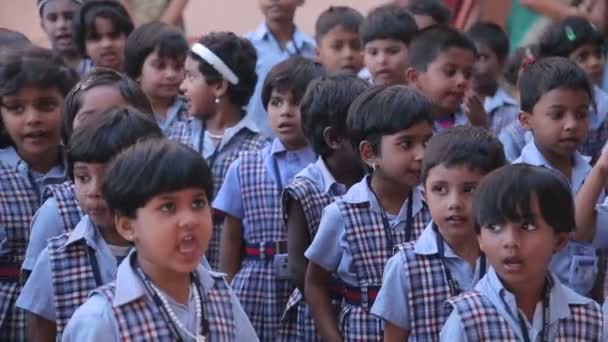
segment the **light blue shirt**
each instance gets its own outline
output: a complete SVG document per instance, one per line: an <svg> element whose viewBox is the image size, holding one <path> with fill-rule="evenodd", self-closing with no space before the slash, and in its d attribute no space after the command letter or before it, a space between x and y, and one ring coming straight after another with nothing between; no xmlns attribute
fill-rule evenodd
<svg viewBox="0 0 608 342"><path fill-rule="evenodd" d="M115 297L111 303L99 293L93 293L88 299L74 314L70 320L63 334L62 341L66 342L71 341L77 342L84 341L120 341L119 329L112 309L121 306L143 297L150 303L154 303L129 260L137 255L132 251L119 266L117 271ZM258 341L254 329L233 292L229 289L233 312L235 332L235 341ZM193 293L190 293L187 305L178 303L169 296L165 295L172 310L177 317L192 334L196 331L196 305ZM196 270L202 286L203 293L207 299L207 294L213 287L217 278L224 276L199 265ZM180 332L185 340L190 340L184 332Z"/></svg>
<svg viewBox="0 0 608 342"><path fill-rule="evenodd" d="M461 107L461 109L454 113L453 116L453 125L452 127L458 126L462 126L466 125L470 122L469 121L463 109ZM451 127L446 128L442 127L438 122L439 121L435 121L433 127L433 132L435 133L439 133L445 130L450 128Z"/></svg>
<svg viewBox="0 0 608 342"><path fill-rule="evenodd" d="M408 296L410 289L410 284L405 271L404 259L400 252L389 259L384 270L382 286L371 310L371 313L405 330L410 330L411 325L410 320L410 312L414 309L409 307ZM444 248L445 266L450 270L450 274L457 283L462 291L471 291L482 274L486 271L481 269L481 258L478 258L474 271L468 262L456 255L447 243L443 242ZM430 222L414 245L414 252L419 255L437 255L439 252L437 242L437 235Z"/></svg>
<svg viewBox="0 0 608 342"><path fill-rule="evenodd" d="M235 125L231 127L225 128L223 136L218 145L216 145L214 140L209 136L209 132L205 130L203 135L203 122L196 118L192 118L188 121L188 125L190 125L191 140L195 150L201 153L203 157L207 160L217 153L225 153L229 151L226 147L235 148L239 148L238 144L230 144L235 136L242 130L248 130L255 133L260 133L260 131L250 118L251 117L245 116ZM201 145L201 138L204 139L203 140ZM200 150L202 145L202 152Z"/></svg>
<svg viewBox="0 0 608 342"><path fill-rule="evenodd" d="M290 183L294 176L307 166L315 161L317 157L313 150L308 146L299 150L287 150L279 139L275 138L271 144L259 151L263 159L265 168L268 173L275 181L277 185L281 184L281 189L285 186ZM224 183L217 194L213 204L214 208L220 210L229 215L241 219L244 217L244 209L242 201L239 174L241 159L239 158L232 163L227 172Z"/></svg>
<svg viewBox="0 0 608 342"><path fill-rule="evenodd" d="M494 270L490 269L487 274L478 283L475 289L490 301L501 317L505 319L512 332L520 341L524 340L519 323L520 310L518 309L515 296L504 287ZM553 275L552 277L554 284L550 292L548 328L548 340L552 341L556 339L558 331L559 320L570 317L571 313L569 305L574 304L591 305L599 307L593 300L579 295L559 282ZM467 341L463 328L462 319L454 309L449 316L440 334L440 341ZM532 322L526 320L526 324L531 341L540 341L542 337L543 313L542 303L540 301L536 307Z"/></svg>
<svg viewBox="0 0 608 342"><path fill-rule="evenodd" d="M16 303L17 307L36 314L50 321L56 321L56 309L53 296L54 291L53 287L50 256L47 248L44 248L39 257ZM88 246L94 250L103 284L109 283L115 279L117 268L117 257L113 255L110 248L88 216L84 216L74 229L70 234L68 239L64 245L64 248L75 243L80 243L84 240Z"/></svg>
<svg viewBox="0 0 608 342"><path fill-rule="evenodd" d="M343 217L335 202L328 205L323 212L318 231L305 253L305 257L329 272L336 273L341 280L351 286L359 286L351 252L345 233L345 220L351 219ZM341 199L348 203L370 203L370 207L373 212L381 213L382 209L376 199L368 185L366 176L359 182L353 185ZM390 228L397 232L405 231L407 221L407 200L401 208L397 216L386 214L389 220ZM416 216L423 208L422 197L419 188L413 190L413 198L412 215Z"/></svg>
<svg viewBox="0 0 608 342"><path fill-rule="evenodd" d="M491 97L486 97L483 105L488 117L488 127L493 133L497 135L507 126L512 122L517 119L519 111L519 105L516 100L509 96L502 88L498 88L495 94Z"/></svg>
<svg viewBox="0 0 608 342"><path fill-rule="evenodd" d="M36 212L32 220L30 228L30 240L27 247L24 261L22 265L22 270L32 270L40 253L46 248L48 239L60 235L64 233L62 221L60 215L57 200L53 197L49 197Z"/></svg>
<svg viewBox="0 0 608 342"><path fill-rule="evenodd" d="M266 23L264 22L258 26L256 30L245 35L246 38L251 41L256 50L257 54L256 72L258 79L255 90L247 108L247 113L258 127L263 135L272 138L274 135L269 124L266 111L262 103L261 97L263 85L267 75L274 66L294 55L298 55L312 59L316 58L316 45L314 40L303 32L296 28L294 32L292 40L284 47L279 43L269 29Z"/></svg>
<svg viewBox="0 0 608 342"><path fill-rule="evenodd" d="M322 157L318 157L317 161L303 169L302 171L295 176L295 178L304 178L309 180L318 186L318 188L323 190L323 194L329 195L333 197L336 196L342 196L348 191L347 187L343 184L337 182L327 167Z"/></svg>
<svg viewBox="0 0 608 342"><path fill-rule="evenodd" d="M583 295L587 295L593 287L598 271L596 251L593 245L586 243L570 240L565 248L553 256L550 267L551 271L555 273L563 283L569 286L574 290ZM574 196L580 189L591 169L587 161L579 152L575 152L571 179L568 180ZM553 167L544 157L532 140L523 148L521 156L513 163L524 163L536 166L545 167L561 174L561 172Z"/></svg>
<svg viewBox="0 0 608 342"><path fill-rule="evenodd" d="M155 117L158 124L164 134L168 134L172 126L177 122L184 121L188 120L188 114L184 109L185 103L181 97L177 96L171 105L168 109L166 117L155 112Z"/></svg>

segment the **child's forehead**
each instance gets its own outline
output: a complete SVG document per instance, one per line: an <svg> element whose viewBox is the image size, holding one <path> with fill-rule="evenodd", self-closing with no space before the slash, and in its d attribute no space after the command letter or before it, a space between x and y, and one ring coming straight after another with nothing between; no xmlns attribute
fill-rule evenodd
<svg viewBox="0 0 608 342"><path fill-rule="evenodd" d="M433 67L438 67L440 68L446 65L453 65L457 67L466 68L474 67L473 66L476 60L476 55L472 50L460 47L453 46L438 52L434 59L429 63L429 69L433 69Z"/></svg>
<svg viewBox="0 0 608 342"><path fill-rule="evenodd" d="M432 182L440 182L449 184L472 183L481 181L487 173L481 169L473 167L472 165L466 162L450 163L441 163L429 169L427 179L427 183Z"/></svg>
<svg viewBox="0 0 608 342"><path fill-rule="evenodd" d="M155 200L163 200L171 198L179 198L197 196L206 195L205 189L198 187L189 187L167 191L158 192L153 195L148 202Z"/></svg>
<svg viewBox="0 0 608 342"><path fill-rule="evenodd" d="M293 99L294 95L293 89L289 88L286 84L285 86L273 88L271 92L271 97L284 99L285 100L290 101Z"/></svg>
<svg viewBox="0 0 608 342"><path fill-rule="evenodd" d="M41 0L42 6L40 12L42 16L49 13L68 12L77 12L82 5L80 1L72 0Z"/></svg>
<svg viewBox="0 0 608 342"><path fill-rule="evenodd" d="M398 39L392 38L381 38L377 39L374 39L370 41L368 41L365 45L366 48L374 48L378 49L394 47L406 47L406 44L402 41Z"/></svg>
<svg viewBox="0 0 608 342"><path fill-rule="evenodd" d="M533 109L540 109L540 107L545 108L555 106L562 106L575 109L580 108L585 109L589 106L591 99L586 89L582 88L557 87L542 93Z"/></svg>
<svg viewBox="0 0 608 342"><path fill-rule="evenodd" d="M359 38L359 34L358 30L350 28L341 23L337 23L331 27L321 36L321 40L341 38L345 36Z"/></svg>
<svg viewBox="0 0 608 342"><path fill-rule="evenodd" d="M9 99L22 100L34 100L40 98L47 98L51 97L63 100L62 94L59 88L55 87L42 87L34 85L26 85L19 88L16 92L9 94L3 95L0 99L5 100Z"/></svg>

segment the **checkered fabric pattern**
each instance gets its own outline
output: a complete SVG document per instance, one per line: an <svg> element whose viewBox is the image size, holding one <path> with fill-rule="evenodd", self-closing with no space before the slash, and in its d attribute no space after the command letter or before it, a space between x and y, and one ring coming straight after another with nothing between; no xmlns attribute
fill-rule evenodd
<svg viewBox="0 0 608 342"><path fill-rule="evenodd" d="M241 156L241 162L238 175L241 183L244 212L243 225L243 239L249 243L255 243L282 241L287 240L286 231L282 220L280 202L281 191L265 167L261 153L255 152L243 152ZM265 259L245 259L240 270L235 276L231 284L261 341L275 341L279 331L280 320L289 296L293 289L289 281L276 279L272 258Z"/></svg>
<svg viewBox="0 0 608 342"><path fill-rule="evenodd" d="M43 194L43 199L45 200L52 196L56 201L58 206L59 214L63 228L63 231L67 233L72 231L84 215L84 213L78 203L73 182L71 181L67 181L61 184L51 185L46 187Z"/></svg>
<svg viewBox="0 0 608 342"><path fill-rule="evenodd" d="M71 317L78 307L84 303L88 297L89 293L100 285L96 283L95 276L95 271L90 261L88 249L89 247L84 239L74 242L67 246L65 244L69 238L69 234L66 233L48 240L48 251L50 259L53 289L53 301L55 305L56 315L57 336L60 340L63 331Z"/></svg>
<svg viewBox="0 0 608 342"><path fill-rule="evenodd" d="M172 334L167 322L165 322L159 308L155 306L151 300L142 297L136 300L117 307L113 307L113 314L118 326L120 339L124 342L175 341L176 339ZM236 323L235 323L230 289L224 278L218 277L215 281L213 288L208 291L203 299L203 311L207 320L209 330L206 337L208 341L234 341ZM108 302L112 303L116 292L115 282L99 287L95 292L105 297ZM204 290L199 288L200 292L204 294Z"/></svg>
<svg viewBox="0 0 608 342"><path fill-rule="evenodd" d="M7 240L6 245L10 252L2 258L9 259L12 264L21 265L23 261L29 239L31 219L40 204L40 200L28 181L15 172L11 166L0 161L0 230L3 230ZM26 341L25 322L25 312L14 305L23 285L23 281L11 280L0 280L0 341Z"/></svg>
<svg viewBox="0 0 608 342"><path fill-rule="evenodd" d="M447 280L445 269L439 255L419 255L414 252L415 242L407 242L396 246L397 253L401 256L407 281L410 285L408 295L408 304L410 316L410 341L438 341L440 331L447 318L447 313L444 309L444 302L452 296Z"/></svg>

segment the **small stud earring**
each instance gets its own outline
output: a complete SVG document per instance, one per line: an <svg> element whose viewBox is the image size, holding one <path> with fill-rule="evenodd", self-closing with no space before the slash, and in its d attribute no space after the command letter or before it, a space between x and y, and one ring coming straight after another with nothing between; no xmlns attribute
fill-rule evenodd
<svg viewBox="0 0 608 342"><path fill-rule="evenodd" d="M221 103L220 102L220 99L217 97L216 97L214 102L217 104Z"/></svg>

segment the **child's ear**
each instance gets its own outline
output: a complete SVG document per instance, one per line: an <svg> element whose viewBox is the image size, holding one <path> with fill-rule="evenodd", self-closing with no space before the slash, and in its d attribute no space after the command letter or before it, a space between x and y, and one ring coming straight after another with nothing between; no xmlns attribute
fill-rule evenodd
<svg viewBox="0 0 608 342"><path fill-rule="evenodd" d="M372 144L368 141L364 140L360 142L359 147L359 151L362 161L368 166L373 169L375 169L376 163L376 158Z"/></svg>
<svg viewBox="0 0 608 342"><path fill-rule="evenodd" d="M555 235L554 241L553 254L557 253L563 249L566 245L569 239L570 234L568 233L559 233Z"/></svg>
<svg viewBox="0 0 608 342"><path fill-rule="evenodd" d="M341 141L340 137L337 136L335 130L331 127L325 127L323 131L323 137L325 144L333 150L335 150L339 149L341 145Z"/></svg>
<svg viewBox="0 0 608 342"><path fill-rule="evenodd" d="M228 89L229 85L228 81L224 79L222 79L222 80L216 83L213 88L215 98L219 98L222 97L227 94Z"/></svg>
<svg viewBox="0 0 608 342"><path fill-rule="evenodd" d="M115 217L115 225L118 233L126 240L133 243L135 240L135 232L131 221L132 220L125 216L117 215Z"/></svg>
<svg viewBox="0 0 608 342"><path fill-rule="evenodd" d="M320 62L320 51L318 46L318 44L316 48L315 46L315 54L317 62L321 63Z"/></svg>
<svg viewBox="0 0 608 342"><path fill-rule="evenodd" d="M518 115L518 118L521 125L525 130L531 130L531 122L530 124L531 118L531 114L525 111L520 111Z"/></svg>
<svg viewBox="0 0 608 342"><path fill-rule="evenodd" d="M419 75L418 71L411 67L408 67L406 71L406 79L409 85L416 86L417 88L417 83L420 75Z"/></svg>
<svg viewBox="0 0 608 342"><path fill-rule="evenodd" d="M484 245L483 243L483 239L481 237L481 230L477 233L477 238L480 249L481 252L485 253ZM479 228L481 229L483 228Z"/></svg>

